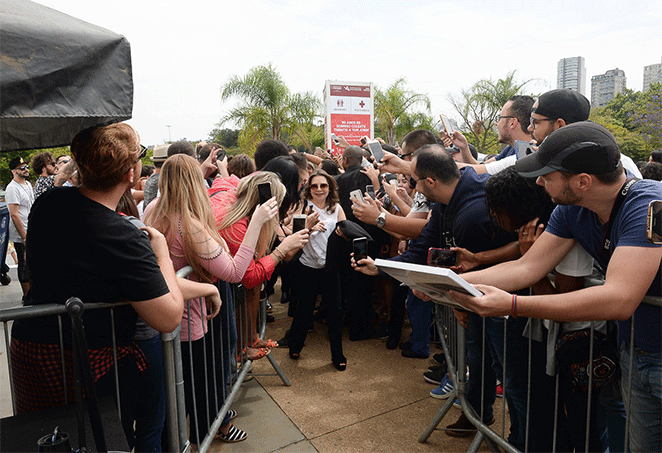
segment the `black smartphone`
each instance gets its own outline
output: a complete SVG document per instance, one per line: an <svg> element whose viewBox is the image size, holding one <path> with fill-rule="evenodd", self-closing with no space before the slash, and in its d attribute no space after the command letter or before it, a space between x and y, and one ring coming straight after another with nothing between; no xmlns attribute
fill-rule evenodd
<svg viewBox="0 0 662 453"><path fill-rule="evenodd" d="M366 191L370 197L374 200L376 198L374 186L372 185L366 185Z"/></svg>
<svg viewBox="0 0 662 453"><path fill-rule="evenodd" d="M357 264L359 260L367 258L367 245L368 241L366 237L363 237L354 239L352 244L353 246L354 259Z"/></svg>
<svg viewBox="0 0 662 453"><path fill-rule="evenodd" d="M457 252L448 249L434 248L429 248L428 255L427 264L431 266L448 268L456 266L457 260Z"/></svg>
<svg viewBox="0 0 662 453"><path fill-rule="evenodd" d="M662 201L657 200L649 203L647 222L647 238L649 242L656 244L662 244Z"/></svg>
<svg viewBox="0 0 662 453"><path fill-rule="evenodd" d="M218 149L217 152L216 157L217 161L221 161L225 158L226 154L226 150L222 149Z"/></svg>
<svg viewBox="0 0 662 453"><path fill-rule="evenodd" d="M293 216L293 223L292 232L295 233L301 230L305 229L306 225L307 216L302 214L298 214Z"/></svg>
<svg viewBox="0 0 662 453"><path fill-rule="evenodd" d="M260 205L264 204L267 201L272 198L271 186L269 182L265 183L262 183L258 185L258 189L259 201Z"/></svg>

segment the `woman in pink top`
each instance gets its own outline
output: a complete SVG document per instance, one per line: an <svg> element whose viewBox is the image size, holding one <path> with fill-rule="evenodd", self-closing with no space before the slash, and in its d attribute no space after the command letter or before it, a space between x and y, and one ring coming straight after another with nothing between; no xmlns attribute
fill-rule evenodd
<svg viewBox="0 0 662 453"><path fill-rule="evenodd" d="M149 205L145 215L145 223L156 228L164 234L169 246L171 258L176 270L190 264L195 270L190 279L211 282L217 278L230 282L239 282L252 260L260 231L263 225L277 216L278 206L275 196L255 209L243 240L234 258L230 255L228 247L217 231L199 163L188 155L179 154L170 157L163 166L159 180L160 198ZM190 301L190 310L185 310L182 322L181 339L191 344L183 344L182 352L187 413L191 413L191 443L199 444L211 423L207 418L205 372L205 354L210 355L209 348L205 351L203 338L207 333L207 320L219 313L217 307L209 314L207 305L198 300ZM228 443L246 439L246 433L231 425L230 418L234 413L228 412L219 432L220 438ZM207 382L216 385L211 367L207 367ZM193 378L189 373L191 360L194 368ZM192 392L191 379L195 380L195 396ZM195 397L197 411L193 412L193 401ZM212 408L219 402L209 401ZM208 395L215 395L212 388ZM224 392L217 392L220 398Z"/></svg>

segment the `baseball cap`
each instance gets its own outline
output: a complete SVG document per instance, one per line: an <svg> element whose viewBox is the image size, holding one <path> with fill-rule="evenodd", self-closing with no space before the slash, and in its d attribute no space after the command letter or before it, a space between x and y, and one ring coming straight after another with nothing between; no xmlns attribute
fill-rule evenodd
<svg viewBox="0 0 662 453"><path fill-rule="evenodd" d="M168 158L167 153L169 146L168 144L163 144L165 145L161 145L154 147L153 151L153 155L150 159L154 162L163 162Z"/></svg>
<svg viewBox="0 0 662 453"><path fill-rule="evenodd" d="M26 163L22 157L16 157L9 162L8 166L10 170L14 170L15 169L19 166L25 163Z"/></svg>
<svg viewBox="0 0 662 453"><path fill-rule="evenodd" d="M536 152L517 160L515 167L516 171L523 177L536 177L556 171L565 171L571 173L605 174L616 170L620 161L620 152L615 139L609 131L599 124L587 121L581 121L558 129L547 136Z"/></svg>
<svg viewBox="0 0 662 453"><path fill-rule="evenodd" d="M538 99L538 107L532 109L532 113L536 113L543 116L554 119L562 118L568 124L588 120L590 112L590 103L588 99L578 92L568 89L555 89L542 94Z"/></svg>

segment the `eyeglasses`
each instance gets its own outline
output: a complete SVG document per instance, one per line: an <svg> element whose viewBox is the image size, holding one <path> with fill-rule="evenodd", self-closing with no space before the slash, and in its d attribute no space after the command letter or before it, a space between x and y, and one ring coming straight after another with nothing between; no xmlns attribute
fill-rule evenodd
<svg viewBox="0 0 662 453"><path fill-rule="evenodd" d="M416 179L412 176L410 176L409 181L410 187L414 188L416 187L418 182L427 178Z"/></svg>
<svg viewBox="0 0 662 453"><path fill-rule="evenodd" d="M139 145L141 150L141 151L138 157L135 161L134 163L136 163L140 160L145 157L146 153L148 148L141 144Z"/></svg>
<svg viewBox="0 0 662 453"><path fill-rule="evenodd" d="M65 165L69 163L70 161L70 159L65 159L67 160L62 160L58 163L55 165Z"/></svg>
<svg viewBox="0 0 662 453"><path fill-rule="evenodd" d="M24 165L19 167L18 167L15 169L22 171L26 170L30 168L29 165Z"/></svg>
<svg viewBox="0 0 662 453"><path fill-rule="evenodd" d="M494 122L497 123L502 119L507 118L517 118L513 116L506 116L498 115L494 118Z"/></svg>
<svg viewBox="0 0 662 453"><path fill-rule="evenodd" d="M329 185L328 183L324 183L320 184L310 184L310 188L315 190L322 189L328 189Z"/></svg>
<svg viewBox="0 0 662 453"><path fill-rule="evenodd" d="M413 153L401 154L403 153L398 154L398 157L402 159L406 158L405 157L413 155L415 153L411 152Z"/></svg>
<svg viewBox="0 0 662 453"><path fill-rule="evenodd" d="M533 129L534 128L535 128L537 124L538 124L544 121L556 121L556 119L554 118L541 118L537 119L532 117L530 117L530 123Z"/></svg>

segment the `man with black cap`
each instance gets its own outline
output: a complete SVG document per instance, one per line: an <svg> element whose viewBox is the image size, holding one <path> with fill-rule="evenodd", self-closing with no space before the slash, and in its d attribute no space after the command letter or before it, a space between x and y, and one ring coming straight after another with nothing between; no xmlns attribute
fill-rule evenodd
<svg viewBox="0 0 662 453"><path fill-rule="evenodd" d="M29 175L29 164L21 157L16 157L9 162L9 168L13 175L12 181L7 185L5 197L9 209L10 215L12 221L9 225L9 238L14 244L18 258L18 276L24 296L26 295L30 287L30 274L26 263L25 250L25 245L28 226L28 217L35 198L31 184L27 179Z"/></svg>
<svg viewBox="0 0 662 453"><path fill-rule="evenodd" d="M602 126L589 122L577 122L552 132L540 146L538 152L520 159L515 167L522 176L535 177L558 205L554 211L545 231L522 258L479 271L462 274L467 281L475 283L485 296L475 298L453 293L454 300L482 316L522 316L552 319L559 321L619 320L621 381L630 424L629 435L631 451L661 451L662 385L662 308L641 302L645 296L662 296L662 247L646 240L648 206L651 201L662 200L662 185L655 181L628 179L622 165L618 146L613 136ZM558 295L518 296L505 293L530 286L548 274L576 243L580 243L606 271L604 285ZM632 381L631 401L626 387L631 375ZM634 354L630 355L631 337L634 343ZM634 314L633 332L630 325Z"/></svg>

